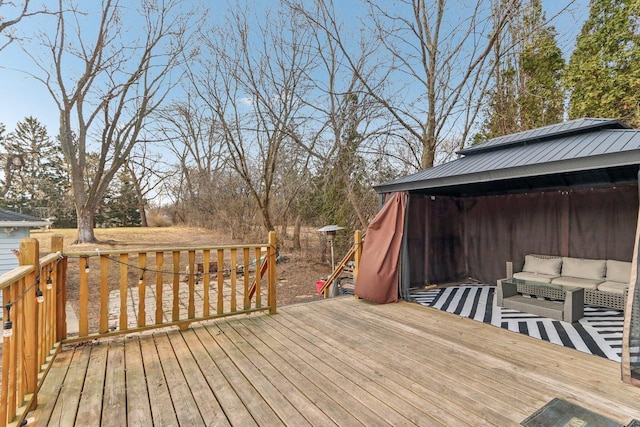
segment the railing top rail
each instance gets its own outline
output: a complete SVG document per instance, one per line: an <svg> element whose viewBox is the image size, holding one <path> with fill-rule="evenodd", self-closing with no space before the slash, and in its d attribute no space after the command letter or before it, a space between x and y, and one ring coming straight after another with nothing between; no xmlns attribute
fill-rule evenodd
<svg viewBox="0 0 640 427"><path fill-rule="evenodd" d="M269 243L264 243L260 244L243 244L231 245L209 246L186 247L164 248L148 248L126 249L103 250L71 251L65 251L62 255L71 257L84 256L111 255L117 255L131 253L156 253L161 252L165 253L170 252L177 252L211 250L209 251L218 250L243 249L247 248L252 249L270 247Z"/></svg>
<svg viewBox="0 0 640 427"><path fill-rule="evenodd" d="M0 275L0 290L1 290L32 273L36 268L32 265L28 265L26 266L19 266L11 270Z"/></svg>
<svg viewBox="0 0 640 427"><path fill-rule="evenodd" d="M39 264L49 264L54 262L58 260L62 255L58 253L51 253L40 258L39 262L41 263Z"/></svg>

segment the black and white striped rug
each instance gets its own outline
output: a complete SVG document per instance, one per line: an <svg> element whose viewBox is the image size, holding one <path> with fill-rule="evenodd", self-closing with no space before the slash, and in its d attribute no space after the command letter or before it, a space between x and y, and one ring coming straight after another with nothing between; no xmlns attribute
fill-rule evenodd
<svg viewBox="0 0 640 427"><path fill-rule="evenodd" d="M554 320L497 306L494 296L496 287L487 285L466 285L430 290L412 293L411 297L418 303L513 331L526 334L533 337L620 362L621 357L623 316L621 311L585 306L584 317L574 324Z"/></svg>

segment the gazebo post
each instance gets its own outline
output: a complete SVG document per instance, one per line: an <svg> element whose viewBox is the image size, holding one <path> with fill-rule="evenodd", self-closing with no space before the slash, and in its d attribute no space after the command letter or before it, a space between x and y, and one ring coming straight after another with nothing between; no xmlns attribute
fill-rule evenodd
<svg viewBox="0 0 640 427"><path fill-rule="evenodd" d="M630 281L624 316L624 321L622 345L621 370L622 380L626 383L640 387L640 355L637 354L640 347L640 286L638 286L638 273L640 237L640 208L639 211L638 222L635 239ZM640 170L638 174L639 192L640 190ZM633 358L631 354L632 348L634 353Z"/></svg>

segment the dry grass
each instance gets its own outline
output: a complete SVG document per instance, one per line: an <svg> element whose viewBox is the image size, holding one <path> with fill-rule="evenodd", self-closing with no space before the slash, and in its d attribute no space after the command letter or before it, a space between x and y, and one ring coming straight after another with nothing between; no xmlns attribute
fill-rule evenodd
<svg viewBox="0 0 640 427"><path fill-rule="evenodd" d="M211 246L223 244L239 243L230 241L224 234L217 232L200 228L173 226L174 227L154 228L128 227L123 228L95 229L95 236L98 243L75 244L76 229L58 229L46 231L33 231L31 236L39 240L41 253L49 253L51 237L55 235L63 236L65 251L89 251L97 248L102 250L111 249L125 249L148 248L203 246ZM263 241L267 241L266 232Z"/></svg>

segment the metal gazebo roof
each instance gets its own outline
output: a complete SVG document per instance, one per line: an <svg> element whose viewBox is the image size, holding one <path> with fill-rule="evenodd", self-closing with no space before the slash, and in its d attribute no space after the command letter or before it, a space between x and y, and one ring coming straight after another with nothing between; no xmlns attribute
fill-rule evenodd
<svg viewBox="0 0 640 427"><path fill-rule="evenodd" d="M536 188L564 188L569 186L626 183L636 181L640 156L640 130L630 129L617 120L584 118L492 139L459 152L463 157L453 161L375 186L377 193L401 191L418 191L430 194L464 195L511 191L519 191Z"/></svg>

